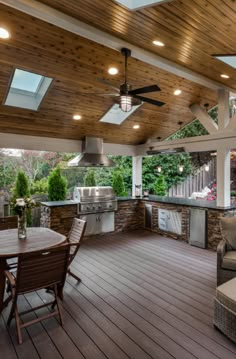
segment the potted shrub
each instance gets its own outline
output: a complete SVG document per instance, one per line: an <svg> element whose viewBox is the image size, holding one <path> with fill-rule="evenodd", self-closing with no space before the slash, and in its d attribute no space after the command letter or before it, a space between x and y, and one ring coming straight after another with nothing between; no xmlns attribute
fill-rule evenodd
<svg viewBox="0 0 236 359"><path fill-rule="evenodd" d="M50 201L61 201L66 199L66 196L67 182L65 177L61 175L61 172L59 167L57 167L57 168L53 170L49 176L48 183L48 197Z"/></svg>

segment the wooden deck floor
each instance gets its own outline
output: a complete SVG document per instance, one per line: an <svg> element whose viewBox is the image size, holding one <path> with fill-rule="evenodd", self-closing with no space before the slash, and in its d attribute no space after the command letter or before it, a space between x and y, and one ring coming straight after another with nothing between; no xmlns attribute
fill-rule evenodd
<svg viewBox="0 0 236 359"><path fill-rule="evenodd" d="M212 326L213 298L216 282L215 274L216 256L213 252L192 247L184 243L161 237L145 231L114 235L84 242L74 263L73 269L82 279L82 283L78 284L69 276L65 288L64 312L65 328L60 327L56 319L52 318L24 330L23 343L20 347L17 343L14 320L9 331L5 325L9 308L5 309L0 321L0 359L33 359L37 358L50 359L60 358L73 359L85 358L90 359L123 359L127 358L142 359L152 358L167 359L192 359L196 358L205 359L219 358L224 359L236 359L236 346L228 340ZM21 297L20 306L22 310L41 303L51 295L41 291ZM31 312L27 319L36 315Z"/></svg>

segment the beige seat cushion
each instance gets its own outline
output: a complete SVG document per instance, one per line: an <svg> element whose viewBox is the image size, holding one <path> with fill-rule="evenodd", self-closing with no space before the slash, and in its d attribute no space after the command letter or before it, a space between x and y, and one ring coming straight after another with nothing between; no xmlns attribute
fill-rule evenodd
<svg viewBox="0 0 236 359"><path fill-rule="evenodd" d="M221 231L222 237L226 240L227 244L227 249L230 250L236 250L236 217L222 217L220 221L221 227Z"/></svg>
<svg viewBox="0 0 236 359"><path fill-rule="evenodd" d="M236 312L236 278L234 278L229 281L223 284L216 288L216 298L224 305L228 308L235 312Z"/></svg>
<svg viewBox="0 0 236 359"><path fill-rule="evenodd" d="M226 269L235 270L236 272L236 251L227 251L223 258L222 267L222 268Z"/></svg>

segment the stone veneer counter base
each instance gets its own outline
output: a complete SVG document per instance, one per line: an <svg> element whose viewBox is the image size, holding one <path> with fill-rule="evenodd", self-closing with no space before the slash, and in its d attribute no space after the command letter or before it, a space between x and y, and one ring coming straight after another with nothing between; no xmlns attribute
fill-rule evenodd
<svg viewBox="0 0 236 359"><path fill-rule="evenodd" d="M135 230L145 228L145 204L149 203L152 207L152 226L148 229L161 235L181 240L188 241L189 237L189 214L191 208L202 208L207 210L208 224L208 247L215 250L221 238L220 231L220 218L224 216L236 216L236 205L225 208L217 207L215 203L201 200L192 200L175 198L151 196L148 198L140 198L128 197L118 198L118 209L115 213L115 232ZM41 211L41 226L53 229L61 234L68 235L70 229L74 218L78 217L77 212L77 202L73 201L61 201L59 202L42 202ZM181 212L181 235L160 230L158 223L158 209L162 209Z"/></svg>

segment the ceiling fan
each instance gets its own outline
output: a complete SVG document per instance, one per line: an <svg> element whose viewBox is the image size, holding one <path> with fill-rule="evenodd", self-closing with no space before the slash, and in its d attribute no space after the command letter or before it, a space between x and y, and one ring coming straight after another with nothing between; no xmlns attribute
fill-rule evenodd
<svg viewBox="0 0 236 359"><path fill-rule="evenodd" d="M117 103L122 111L127 112L131 111L132 106L136 106L140 105L144 102L157 106L161 106L165 104L164 102L141 96L139 95L158 91L162 91L157 85L153 85L142 87L143 88L132 89L132 86L128 82L128 59L131 55L131 50L126 48L122 48L121 53L125 58L125 74L124 83L120 85L120 88L116 88L106 81L102 79L97 80L107 85L112 88L117 92L115 93L103 93L105 94L97 93L93 93L93 95L102 96L106 96L113 97L114 102Z"/></svg>

